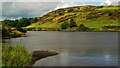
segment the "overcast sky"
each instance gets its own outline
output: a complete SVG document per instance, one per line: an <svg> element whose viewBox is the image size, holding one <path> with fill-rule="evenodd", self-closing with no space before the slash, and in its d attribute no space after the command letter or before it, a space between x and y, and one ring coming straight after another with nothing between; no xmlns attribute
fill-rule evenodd
<svg viewBox="0 0 120 68"><path fill-rule="evenodd" d="M102 2L106 0L0 0L0 1L7 2L62 2L60 1L69 2L74 2L72 1L77 2ZM120 1L120 0L109 0L113 2L113 1L116 2Z"/></svg>
<svg viewBox="0 0 120 68"><path fill-rule="evenodd" d="M3 9L0 8L0 18L4 18L3 19L7 18L12 19L24 17L36 17L37 15L37 17L42 15L50 11L55 9L61 2L74 2L72 1L77 2L100 2L100 3L106 0L2 0L2 6L0 1L0 7L3 7L1 8ZM115 1L116 2L120 0L112 0L110 1Z"/></svg>
<svg viewBox="0 0 120 68"><path fill-rule="evenodd" d="M40 16L51 10L52 10L56 7L58 3L56 1L55 3L51 2L5 2L3 3L2 4L2 14L3 18L14 18L27 17L31 17Z"/></svg>

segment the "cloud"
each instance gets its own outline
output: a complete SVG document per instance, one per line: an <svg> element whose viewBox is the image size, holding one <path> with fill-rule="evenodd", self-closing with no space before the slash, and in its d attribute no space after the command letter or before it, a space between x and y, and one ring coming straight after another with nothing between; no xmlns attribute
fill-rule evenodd
<svg viewBox="0 0 120 68"><path fill-rule="evenodd" d="M3 2L60 2L60 0L3 0Z"/></svg>
<svg viewBox="0 0 120 68"><path fill-rule="evenodd" d="M82 2L62 2L60 3L59 3L55 9L56 10L60 8L63 8L75 6L82 6L86 4Z"/></svg>
<svg viewBox="0 0 120 68"><path fill-rule="evenodd" d="M2 3L0 1L0 15L2 12Z"/></svg>
<svg viewBox="0 0 120 68"><path fill-rule="evenodd" d="M41 16L44 12L48 12L48 11L52 10L57 6L58 2L52 3L54 2L3 2L2 7L2 16L5 18L9 18L13 17L11 18L25 17L30 17Z"/></svg>
<svg viewBox="0 0 120 68"><path fill-rule="evenodd" d="M1 0L4 2L62 2L60 1L67 2L102 2L106 0ZM110 0L113 2L118 2L120 0Z"/></svg>
<svg viewBox="0 0 120 68"><path fill-rule="evenodd" d="M2 9L0 9L0 13L3 13L1 14L0 15L2 15L3 18L14 18L29 17L37 17L41 16L46 13L52 10L58 9L60 8L64 8L73 6L84 5L88 4L89 3L77 2L73 2L73 0L6 0L2 0L5 2L2 2ZM85 0L74 0L75 1L87 1ZM111 2L115 1L116 2L119 0L111 0ZM96 0L92 0L90 1L94 1ZM89 1L91 0L86 0ZM102 1L104 0L100 0Z"/></svg>
<svg viewBox="0 0 120 68"><path fill-rule="evenodd" d="M108 5L118 5L118 2L120 1L116 0L107 0L103 1L101 5L105 5L103 6Z"/></svg>

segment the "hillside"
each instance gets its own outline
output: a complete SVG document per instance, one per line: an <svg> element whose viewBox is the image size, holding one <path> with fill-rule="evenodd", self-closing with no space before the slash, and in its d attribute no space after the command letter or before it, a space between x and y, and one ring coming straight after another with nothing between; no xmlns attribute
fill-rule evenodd
<svg viewBox="0 0 120 68"><path fill-rule="evenodd" d="M118 10L119 6L75 6L77 7L72 7L59 9L48 13L45 15L41 17L39 17L38 21L34 23L29 26L25 27L29 30L52 30L73 31L120 31L120 24L119 26L120 21L118 20L120 17L120 11Z"/></svg>

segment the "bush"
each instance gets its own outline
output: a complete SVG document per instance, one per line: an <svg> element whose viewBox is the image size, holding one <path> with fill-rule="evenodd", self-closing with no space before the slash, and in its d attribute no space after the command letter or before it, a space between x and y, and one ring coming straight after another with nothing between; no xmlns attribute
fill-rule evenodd
<svg viewBox="0 0 120 68"><path fill-rule="evenodd" d="M17 30L15 30L11 32L11 37L20 37L24 34L23 33Z"/></svg>
<svg viewBox="0 0 120 68"><path fill-rule="evenodd" d="M114 31L115 32L120 30L120 26L110 25L106 26L104 26L102 27L102 31Z"/></svg>
<svg viewBox="0 0 120 68"><path fill-rule="evenodd" d="M96 8L103 8L105 6L96 6Z"/></svg>
<svg viewBox="0 0 120 68"><path fill-rule="evenodd" d="M71 19L69 26L70 28L75 27L77 26L76 22L72 20Z"/></svg>
<svg viewBox="0 0 120 68"><path fill-rule="evenodd" d="M43 29L40 27L35 28L38 30L36 31L41 31Z"/></svg>
<svg viewBox="0 0 120 68"><path fill-rule="evenodd" d="M76 30L81 31L89 31L90 29L82 24L78 27L78 29Z"/></svg>
<svg viewBox="0 0 120 68"><path fill-rule="evenodd" d="M32 55L27 51L23 45L19 44L15 46L3 45L2 48L2 67L4 68L8 67L11 68L15 68L13 67L17 66L17 68L24 68L21 66L29 66L29 64L32 60Z"/></svg>
<svg viewBox="0 0 120 68"><path fill-rule="evenodd" d="M61 25L61 29L67 29L69 26L69 24L67 23L62 23Z"/></svg>
<svg viewBox="0 0 120 68"><path fill-rule="evenodd" d="M11 30L10 27L6 26L3 26L2 29L2 38L9 37L10 37Z"/></svg>
<svg viewBox="0 0 120 68"><path fill-rule="evenodd" d="M24 28L19 27L15 29L19 30L18 31L26 33L28 31Z"/></svg>

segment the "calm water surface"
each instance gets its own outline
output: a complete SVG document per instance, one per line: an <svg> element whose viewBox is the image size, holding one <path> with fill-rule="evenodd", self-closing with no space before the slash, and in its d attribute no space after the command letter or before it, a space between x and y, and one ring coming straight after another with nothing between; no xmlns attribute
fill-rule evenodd
<svg viewBox="0 0 120 68"><path fill-rule="evenodd" d="M110 32L63 32L45 31L29 31L27 32L28 36L29 37L25 37L15 38L5 40L8 44L12 45L20 43L24 44L28 49L32 51L41 49L48 50L54 50L60 52L60 54L52 57L45 58L36 62L34 65L35 66L117 66L118 64L118 33Z"/></svg>

